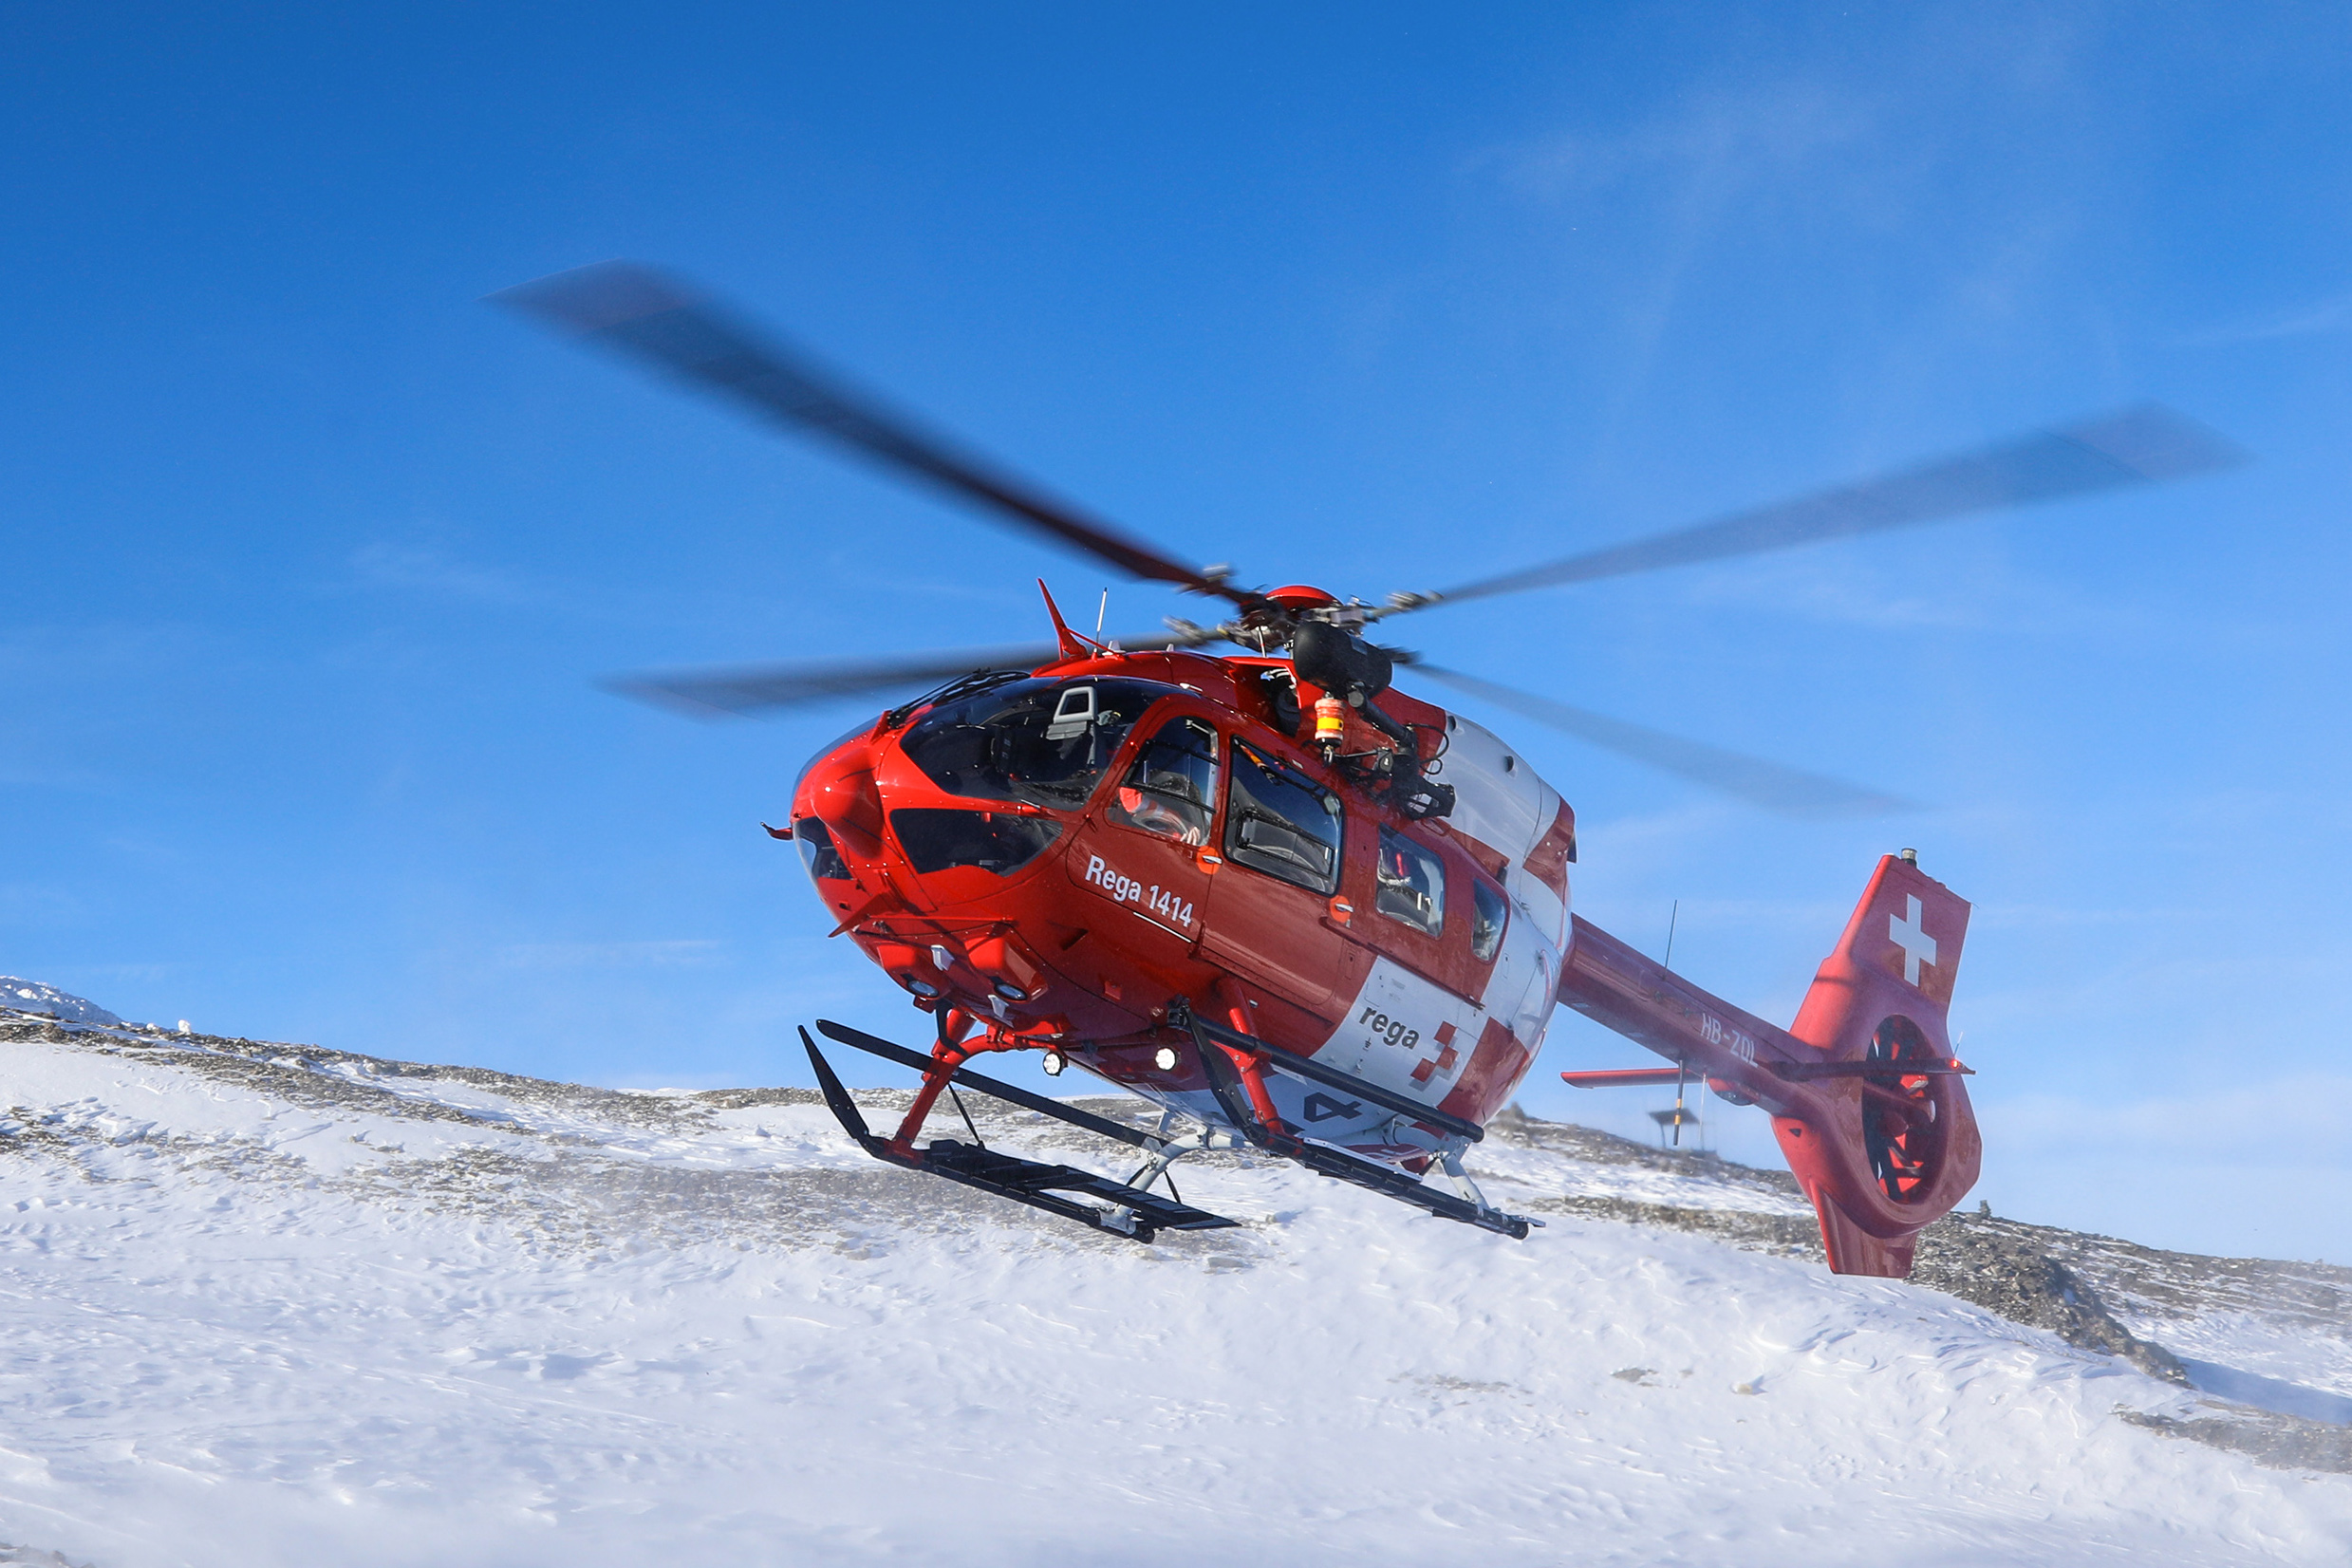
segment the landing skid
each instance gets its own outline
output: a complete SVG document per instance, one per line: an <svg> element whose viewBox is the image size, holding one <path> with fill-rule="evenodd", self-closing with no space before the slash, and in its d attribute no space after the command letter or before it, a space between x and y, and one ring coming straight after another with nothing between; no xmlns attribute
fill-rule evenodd
<svg viewBox="0 0 2352 1568"><path fill-rule="evenodd" d="M1190 1010L1171 1010L1171 1022L1188 1029L1211 1088L1229 1119L1253 1146L1293 1160L1317 1172L1374 1191L1441 1217L1521 1240L1541 1221L1507 1214L1489 1206L1462 1169L1459 1155L1462 1143L1483 1137L1483 1129L1297 1055L1256 1037L1218 1024ZM1435 1190L1409 1173L1332 1147L1299 1138L1255 1105L1245 1075L1258 1066L1339 1088L1448 1135L1449 1144L1439 1155L1442 1168L1463 1191L1459 1197Z"/></svg>
<svg viewBox="0 0 2352 1568"><path fill-rule="evenodd" d="M804 1028L800 1033L826 1101L848 1133L873 1156L1141 1241L1150 1241L1160 1230L1202 1230L1233 1226L1236 1222L1190 1206L1168 1197L1073 1167L1030 1161L985 1148L973 1129L973 1144L940 1139L919 1149L910 1142L922 1120L912 1112L897 1139L879 1138ZM1303 1058L1186 1013L1170 1021L1189 1027L1221 1107L1250 1146L1452 1221L1521 1240L1540 1222L1503 1213L1487 1204L1462 1170L1454 1119L1408 1103L1414 1117L1455 1136L1437 1158L1463 1195L1439 1192L1405 1171L1294 1135L1279 1122L1267 1126L1256 1112L1230 1056L1254 1054L1276 1071L1293 1072ZM816 1027L832 1040L924 1073L925 1090L916 1104L924 1113L939 1090L960 1086L1145 1150L1149 1157L1136 1177L1155 1182L1175 1157L1204 1143L1144 1131L973 1072L956 1059L918 1053L827 1019ZM1097 1199L1108 1208L1063 1193ZM1480 1129L1462 1123L1473 1138Z"/></svg>
<svg viewBox="0 0 2352 1568"><path fill-rule="evenodd" d="M1237 1222L1073 1167L1032 1161L988 1149L977 1141L936 1140L924 1148L874 1136L854 1101L804 1029L800 1033L826 1101L849 1134L874 1157L909 1169L920 1170L1139 1241L1150 1242L1160 1230L1202 1230L1235 1226ZM943 1080L1154 1152L1163 1140L957 1066ZM947 1063L822 1019L817 1026L832 1039L922 1072L928 1077ZM1075 1192L1104 1201L1106 1208L1063 1195Z"/></svg>

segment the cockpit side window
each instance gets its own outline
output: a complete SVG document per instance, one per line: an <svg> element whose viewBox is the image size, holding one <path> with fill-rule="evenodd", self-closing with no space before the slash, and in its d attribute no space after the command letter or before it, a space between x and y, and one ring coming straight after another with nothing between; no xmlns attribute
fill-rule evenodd
<svg viewBox="0 0 2352 1568"><path fill-rule="evenodd" d="M1216 798L1218 737L1214 727L1198 718L1179 717L1167 721L1142 745L1123 784L1113 793L1106 814L1111 821L1194 846L1207 844Z"/></svg>
<svg viewBox="0 0 2352 1568"><path fill-rule="evenodd" d="M1030 679L935 706L908 729L902 750L943 791L966 798L1022 802L1053 809L1073 810L1083 806L1143 711L1172 689L1153 682L1116 679L1083 679L1072 681Z"/></svg>
<svg viewBox="0 0 2352 1568"><path fill-rule="evenodd" d="M1321 894L1337 888L1342 835L1341 804L1336 794L1269 759L1238 739L1232 745L1232 779L1225 834L1225 852L1233 861Z"/></svg>
<svg viewBox="0 0 2352 1568"><path fill-rule="evenodd" d="M793 834L808 871L812 880L849 880L851 875L846 862L822 821L812 816L800 819L794 826Z"/></svg>
<svg viewBox="0 0 2352 1568"><path fill-rule="evenodd" d="M1436 853L1395 830L1382 827L1376 867L1375 906L1378 912L1433 937L1443 932L1445 880L1443 861Z"/></svg>
<svg viewBox="0 0 2352 1568"><path fill-rule="evenodd" d="M1480 962L1491 961L1499 949L1506 927L1508 905L1503 892L1481 877L1473 880L1474 910L1471 943L1472 958Z"/></svg>

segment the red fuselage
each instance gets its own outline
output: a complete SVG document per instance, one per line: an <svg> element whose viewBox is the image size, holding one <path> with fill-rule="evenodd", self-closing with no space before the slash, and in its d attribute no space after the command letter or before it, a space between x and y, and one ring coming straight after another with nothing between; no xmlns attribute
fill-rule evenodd
<svg viewBox="0 0 2352 1568"><path fill-rule="evenodd" d="M796 834L829 914L922 1008L984 1028L992 1047L1050 1049L1137 1092L1212 1123L1223 1119L1185 1033L1168 1025L1172 999L1279 1047L1341 1064L1351 1074L1481 1125L1506 1102L1539 1050L1559 978L1574 819L1557 795L1483 730L1392 690L1380 699L1460 795L1451 820L1411 820L1308 743L1316 688L1297 689L1286 661L1169 653L1113 654L1051 665L1026 680L1002 676L884 717L811 765L793 802ZM1378 1108L1283 1079L1268 1085L1282 1119L1356 1151L1416 1167L1440 1139ZM1345 752L1377 756L1381 737L1351 712Z"/></svg>

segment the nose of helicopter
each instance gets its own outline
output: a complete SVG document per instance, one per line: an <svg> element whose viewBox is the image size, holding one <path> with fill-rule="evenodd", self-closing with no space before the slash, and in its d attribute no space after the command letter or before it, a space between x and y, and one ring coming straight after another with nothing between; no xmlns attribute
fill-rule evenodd
<svg viewBox="0 0 2352 1568"><path fill-rule="evenodd" d="M956 837L971 832L970 822L994 822L984 831L999 840L1023 827L1046 841L1058 834L1057 826L1002 812L989 812L926 804L936 792L916 790L914 801L893 812L883 745L858 736L817 759L803 775L793 800L794 835L820 897L839 929L859 928L855 940L905 988L921 998L941 997L1008 1024L1037 1020L1049 981L1042 965L1017 937L992 921L973 929L968 922L937 925L935 911L957 888L933 885L970 875L971 855L957 852ZM889 916L924 915L920 935L897 934ZM886 841L885 821L895 821L896 838Z"/></svg>
<svg viewBox="0 0 2352 1568"><path fill-rule="evenodd" d="M882 789L875 779L875 750L865 737L855 737L815 759L804 773L796 788L792 810L793 832L809 872L829 911L844 924L898 901L883 864L885 810Z"/></svg>
<svg viewBox="0 0 2352 1568"><path fill-rule="evenodd" d="M876 780L871 748L862 741L852 741L821 759L803 781L802 798L795 802L795 815L813 818L824 825L835 846L864 861L879 861L883 849L884 808L881 789Z"/></svg>

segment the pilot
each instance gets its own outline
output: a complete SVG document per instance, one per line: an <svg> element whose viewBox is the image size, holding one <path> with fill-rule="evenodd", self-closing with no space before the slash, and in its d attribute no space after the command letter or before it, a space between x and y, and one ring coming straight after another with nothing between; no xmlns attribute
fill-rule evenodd
<svg viewBox="0 0 2352 1568"><path fill-rule="evenodd" d="M1181 798L1182 778L1152 779L1153 787L1148 789L1132 785L1121 786L1116 796L1120 812L1129 822L1142 830L1197 847L1206 843L1205 824L1198 808Z"/></svg>

